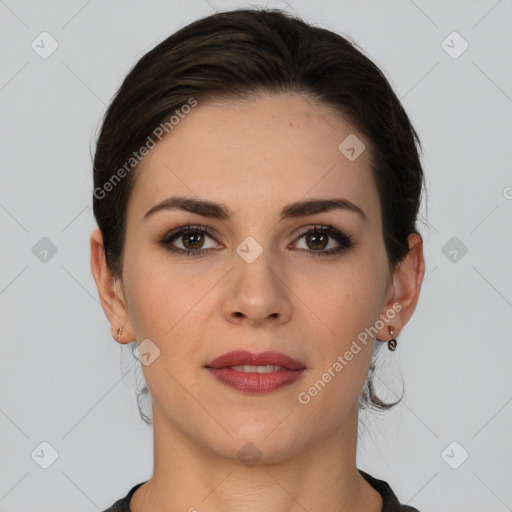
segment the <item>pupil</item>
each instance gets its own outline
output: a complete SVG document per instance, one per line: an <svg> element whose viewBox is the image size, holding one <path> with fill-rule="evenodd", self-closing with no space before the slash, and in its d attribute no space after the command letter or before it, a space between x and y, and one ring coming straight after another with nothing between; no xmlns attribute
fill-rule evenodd
<svg viewBox="0 0 512 512"><path fill-rule="evenodd" d="M184 236L185 244L184 244L187 248L190 244L194 247L188 247L192 249L197 249L198 247L196 246L200 246L202 242L202 236L204 236L200 233L190 233Z"/></svg>
<svg viewBox="0 0 512 512"><path fill-rule="evenodd" d="M321 249L325 248L326 244L326 241L327 237L323 234L314 233L307 236L307 238L309 244L312 240L316 240L317 241L312 243L315 248L321 248ZM318 239L324 239L322 240L318 241L320 240Z"/></svg>

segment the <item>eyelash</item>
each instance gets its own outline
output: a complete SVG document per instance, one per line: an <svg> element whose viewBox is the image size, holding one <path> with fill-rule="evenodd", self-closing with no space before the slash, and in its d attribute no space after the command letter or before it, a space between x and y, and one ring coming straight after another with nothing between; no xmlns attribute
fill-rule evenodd
<svg viewBox="0 0 512 512"><path fill-rule="evenodd" d="M339 231L331 226L319 225L300 232L297 237L297 241L301 239L306 235L310 233L319 233L326 234L336 240L340 245L338 248L327 251L299 250L307 252L311 257L324 256L332 256L355 246L354 240L351 236ZM158 243L170 252L185 255L195 256L208 253L211 249L198 249L186 250L173 247L170 243L179 237L192 233L200 233L205 234L214 239L213 232L208 228L204 226L194 225L187 225L176 229L166 234Z"/></svg>

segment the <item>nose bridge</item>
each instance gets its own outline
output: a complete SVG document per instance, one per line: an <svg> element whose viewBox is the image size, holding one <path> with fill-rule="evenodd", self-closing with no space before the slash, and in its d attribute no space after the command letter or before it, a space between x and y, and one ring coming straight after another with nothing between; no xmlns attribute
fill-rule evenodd
<svg viewBox="0 0 512 512"><path fill-rule="evenodd" d="M275 271L272 267L276 267L277 263L274 259L274 265L272 265L273 253L272 248L268 245L258 242L254 236L247 236L236 248L234 257L236 270L235 275L242 292L245 287L247 292L251 293L269 293L268 288L279 288ZM271 294L275 295L279 290L274 290Z"/></svg>
<svg viewBox="0 0 512 512"><path fill-rule="evenodd" d="M272 248L261 243L252 236L247 236L236 248L233 255L235 268L231 275L231 283L232 289L226 305L228 315L238 317L242 315L253 322L260 322L270 317L286 318L290 313L291 306L286 289L282 282L282 278L279 274L279 263Z"/></svg>

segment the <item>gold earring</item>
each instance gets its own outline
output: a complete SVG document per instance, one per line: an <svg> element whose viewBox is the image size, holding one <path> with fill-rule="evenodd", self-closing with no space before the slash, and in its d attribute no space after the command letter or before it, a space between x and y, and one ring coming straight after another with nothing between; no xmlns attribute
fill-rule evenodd
<svg viewBox="0 0 512 512"><path fill-rule="evenodd" d="M118 340L120 344L121 342L121 338L122 328L121 326L118 330Z"/></svg>
<svg viewBox="0 0 512 512"><path fill-rule="evenodd" d="M394 336L396 332L396 328L395 327L390 325L389 327L388 325L388 330L389 334L393 337L388 341L388 349L391 351L395 351L397 346L397 340L392 336Z"/></svg>

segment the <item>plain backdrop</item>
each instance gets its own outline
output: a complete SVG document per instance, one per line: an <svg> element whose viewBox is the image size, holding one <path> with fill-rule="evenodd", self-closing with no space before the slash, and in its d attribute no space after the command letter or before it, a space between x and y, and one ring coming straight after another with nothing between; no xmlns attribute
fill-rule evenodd
<svg viewBox="0 0 512 512"><path fill-rule="evenodd" d="M129 70L142 55L179 28L216 10L267 4L206 0L95 1L26 1L0 0L0 109L2 150L0 198L1 246L0 286L1 330L0 383L0 512L90 512L104 509L152 474L152 430L139 419L135 397L135 373L122 378L122 370L132 359L130 349L113 342L90 269L89 236L93 229L91 155L104 111ZM422 204L426 275L417 311L399 337L398 349L392 356L382 353L383 378L405 380L403 404L390 413L364 415L358 452L358 466L390 484L402 501L425 511L478 512L512 510L512 388L510 384L512 288L511 256L512 210L512 2L491 0L442 2L430 0L357 1L297 0L290 2L268 2L269 7L285 8L313 23L353 38L384 72L404 106L423 143L429 204Z"/></svg>

